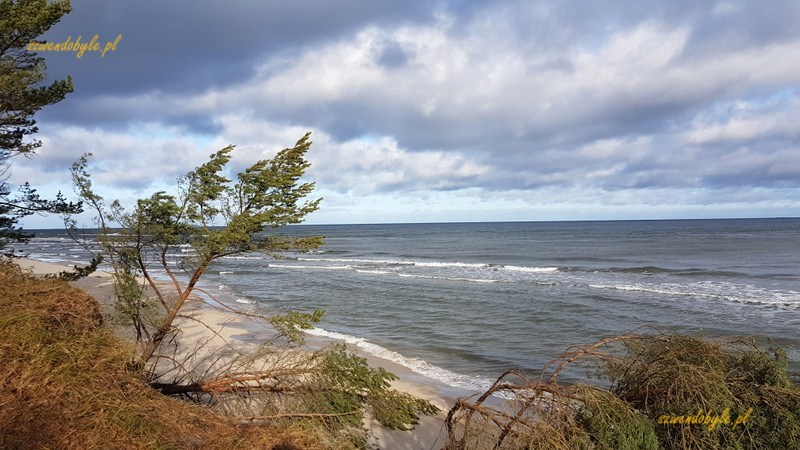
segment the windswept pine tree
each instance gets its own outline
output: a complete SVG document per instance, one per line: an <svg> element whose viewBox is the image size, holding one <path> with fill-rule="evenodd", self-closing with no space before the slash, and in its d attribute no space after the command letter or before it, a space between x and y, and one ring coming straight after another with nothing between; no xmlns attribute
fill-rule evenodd
<svg viewBox="0 0 800 450"><path fill-rule="evenodd" d="M137 329L137 337L145 341L138 365L144 366L171 330L175 319L206 270L218 258L253 251L272 253L287 251L305 251L318 247L323 241L321 236L297 238L264 231L302 222L306 215L317 209L321 199L304 200L313 190L314 182L299 182L309 164L304 157L311 144L308 132L293 147L282 150L274 158L259 161L238 175L236 182L225 177L224 170L230 159L235 146L228 146L211 155L209 161L180 178L177 196L160 191L138 201L132 210L128 211L116 200L106 207L102 197L95 193L87 167L89 155L85 155L73 165L72 173L75 190L83 201L96 212L96 224L100 230L99 241L114 271L118 298L124 305ZM164 311L163 321L151 331L142 319L141 310L144 306L145 287L151 289ZM178 300L168 301L169 294L153 279L153 270L164 271L171 282ZM180 245L189 245L194 251L194 258L183 258L179 270L170 261ZM146 285L138 285L138 277L144 278ZM117 224L121 229L110 229Z"/></svg>
<svg viewBox="0 0 800 450"><path fill-rule="evenodd" d="M29 44L59 21L71 9L69 0L49 3L45 0L0 0L0 252L11 253L5 249L9 243L25 241L31 237L18 227L18 219L37 212L64 213L78 213L81 205L67 202L60 194L53 200L42 199L27 182L15 193L14 187L7 183L12 157L31 156L41 145L41 141L32 138L38 131L33 115L44 107L62 101L73 89L71 78L55 81L49 84L44 83L46 76L44 59L25 49Z"/></svg>
<svg viewBox="0 0 800 450"><path fill-rule="evenodd" d="M302 342L301 329L307 329L322 318L324 311L298 312L272 316L238 312L260 318L275 328L280 344L263 343L257 351L236 359L226 358L216 349L211 366L196 375L192 356L181 355L172 344L180 332L178 322L192 293L201 293L207 298L213 295L197 285L203 275L218 258L256 251L275 256L287 251L304 252L322 245L323 237L279 234L281 226L301 223L307 215L318 209L321 199L307 199L315 185L302 179L310 163L304 158L312 143L308 132L292 147L281 150L271 159L260 160L230 180L225 173L235 147L228 146L211 155L208 161L179 179L176 195L161 191L139 200L128 210L118 200L108 204L95 192L89 172L89 155L85 155L71 168L75 190L86 205L94 210L100 247L112 267L118 308L134 326L140 351L131 368L142 373L151 385L165 394L187 396L200 401L213 401L218 407L256 422L288 419L319 420L362 440L364 413L369 412L379 423L392 428L409 428L417 422L419 414L434 414L438 409L429 402L391 388L395 376L384 369L368 367L367 361L338 346L315 351L295 351L284 346ZM170 281L166 286L156 281L155 273L164 274ZM228 346L229 353L238 351Z"/></svg>

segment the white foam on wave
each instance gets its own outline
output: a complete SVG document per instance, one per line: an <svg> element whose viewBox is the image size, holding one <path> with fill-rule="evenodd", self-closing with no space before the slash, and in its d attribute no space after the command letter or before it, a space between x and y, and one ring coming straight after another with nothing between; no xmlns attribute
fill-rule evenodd
<svg viewBox="0 0 800 450"><path fill-rule="evenodd" d="M458 281L472 282L483 283L496 283L501 280L489 279L472 278L454 277L448 277L436 276L413 274L399 273L398 275L402 277L414 278L429 279L437 280Z"/></svg>
<svg viewBox="0 0 800 450"><path fill-rule="evenodd" d="M221 275L230 274L234 274L234 271L220 271L219 274Z"/></svg>
<svg viewBox="0 0 800 450"><path fill-rule="evenodd" d="M342 341L355 346L374 356L391 361L409 369L418 374L456 388L484 392L492 385L493 380L480 377L461 374L436 366L418 358L407 357L399 353L369 342L364 339L341 333L328 331L318 327L303 331L309 334Z"/></svg>
<svg viewBox="0 0 800 450"><path fill-rule="evenodd" d="M375 270L359 269L354 270L358 273L377 274L390 274L393 272L381 270Z"/></svg>
<svg viewBox="0 0 800 450"><path fill-rule="evenodd" d="M222 259L239 260L261 260L266 258L263 256L256 256L236 255L231 255L227 256L223 256Z"/></svg>
<svg viewBox="0 0 800 450"><path fill-rule="evenodd" d="M345 263L349 265L367 264L370 265L383 266L387 265L394 266L412 266L424 268L452 268L475 269L499 269L513 272L536 273L554 273L559 271L558 267L545 266L543 267L535 267L508 265L497 265L485 263L456 262L438 261L422 261L395 259L375 259L353 258L330 258L308 257L297 257L298 261L314 262L322 264L329 263ZM364 273L372 273L365 270Z"/></svg>
<svg viewBox="0 0 800 450"><path fill-rule="evenodd" d="M402 265L422 267L448 267L471 268L481 268L488 267L491 265L484 263L446 262L440 261L418 261L410 260L388 259L387 260L377 259L343 258L316 258L298 257L298 261L329 262L339 262L361 264L388 265Z"/></svg>
<svg viewBox="0 0 800 450"><path fill-rule="evenodd" d="M731 283L709 282L703 282L684 285L664 283L659 285L633 284L588 284L591 288L624 291L644 292L672 296L703 298L715 300L721 300L736 303L771 305L784 307L791 306L800 307L800 292L788 290L770 290L751 285L740 285Z"/></svg>
<svg viewBox="0 0 800 450"><path fill-rule="evenodd" d="M246 304L254 304L255 302L251 300L243 298L238 298L235 300L237 303Z"/></svg>
<svg viewBox="0 0 800 450"><path fill-rule="evenodd" d="M297 261L320 262L339 262L361 264L391 265L413 265L414 261L396 260L380 260L370 259L348 258L318 258L298 257Z"/></svg>
<svg viewBox="0 0 800 450"><path fill-rule="evenodd" d="M305 270L312 270L316 269L323 270L350 270L353 268L350 266L335 266L313 265L299 265L281 264L269 263L267 267L280 268L292 269Z"/></svg>
<svg viewBox="0 0 800 450"><path fill-rule="evenodd" d="M481 263L475 263L453 262L414 262L414 266L425 267L451 267L472 268L476 268L489 267L489 264Z"/></svg>
<svg viewBox="0 0 800 450"><path fill-rule="evenodd" d="M268 267L302 270L352 270L358 273L380 275L395 274L402 277L441 280L470 282L483 283L496 283L502 280L481 278L450 276L439 276L408 273L384 270L376 268L367 268L350 265L323 265L325 264L314 265L280 264L270 263ZM376 265L377 261L372 260L344 259L328 259L298 258L298 260L308 262L340 262L359 263L368 261ZM488 267L488 265L471 265L467 263L424 263L431 267ZM411 266L413 263L397 261L390 262L384 261L385 264L402 264Z"/></svg>
<svg viewBox="0 0 800 450"><path fill-rule="evenodd" d="M508 265L503 267L505 270L517 272L540 273L551 273L556 272L560 269L557 267L534 267L518 266Z"/></svg>
<svg viewBox="0 0 800 450"><path fill-rule="evenodd" d="M71 238L65 237L40 237L38 236L33 238L36 243L45 242L73 242L75 241Z"/></svg>

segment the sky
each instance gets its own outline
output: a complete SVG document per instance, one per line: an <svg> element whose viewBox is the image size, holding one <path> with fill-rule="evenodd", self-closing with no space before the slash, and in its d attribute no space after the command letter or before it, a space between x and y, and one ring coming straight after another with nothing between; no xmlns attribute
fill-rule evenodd
<svg viewBox="0 0 800 450"><path fill-rule="evenodd" d="M314 0L297 2L72 0L73 11L44 35L49 42L90 41L95 34L101 47L121 36L114 50L86 53L43 51L51 80L71 75L76 90L61 102L36 114L43 144L36 158L14 160L11 183L31 182L43 194L72 193L68 168L82 153L91 152L95 187L104 197L128 203L159 190L173 191L176 179L228 144L237 145L231 174L292 144L307 131L313 132L307 179L317 182L313 198L324 197L319 210L308 217L307 224L539 220L596 220L800 216L800 3L795 0L749 1L644 0L548 1L464 1ZM58 227L59 218L35 216L24 220L27 227Z"/></svg>

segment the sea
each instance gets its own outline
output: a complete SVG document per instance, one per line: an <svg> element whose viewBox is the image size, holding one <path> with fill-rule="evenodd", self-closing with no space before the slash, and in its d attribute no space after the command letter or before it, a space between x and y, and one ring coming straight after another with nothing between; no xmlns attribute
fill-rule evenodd
<svg viewBox="0 0 800 450"><path fill-rule="evenodd" d="M245 308L255 308L268 314L325 309L325 317L309 334L315 337L344 341L369 354L395 362L419 376L462 393L481 392L507 369L523 369L534 375L571 346L586 344L614 335L639 332L677 332L709 337L747 336L779 345L787 351L792 372L800 372L800 218L754 219L567 222L452 223L351 225L298 225L282 230L290 235L325 235L325 245L309 254L287 254L278 259L263 254L245 254L219 259L204 276L203 284L231 304ZM85 264L89 255L61 230L43 230L23 249L34 259ZM577 372L563 375L574 380L592 376Z"/></svg>

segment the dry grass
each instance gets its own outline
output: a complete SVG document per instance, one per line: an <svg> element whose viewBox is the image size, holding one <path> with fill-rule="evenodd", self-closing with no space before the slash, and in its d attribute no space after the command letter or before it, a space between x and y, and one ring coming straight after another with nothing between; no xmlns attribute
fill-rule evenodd
<svg viewBox="0 0 800 450"><path fill-rule="evenodd" d="M764 348L747 339L712 339L667 333L653 333L612 337L588 346L571 349L545 367L536 379L512 370L500 377L488 391L479 397L461 400L448 412L448 449L518 448L586 449L800 449L800 386L789 376L785 351L775 347ZM558 375L566 366L585 363L609 382L604 386L558 383ZM705 420L706 416L721 420L715 427ZM704 423L688 423L687 417L702 419ZM681 421L664 419L681 417ZM736 420L747 418L737 425Z"/></svg>
<svg viewBox="0 0 800 450"><path fill-rule="evenodd" d="M0 268L0 381L0 448L145 448L150 449L235 448L346 448L353 445L346 439L334 437L313 423L293 421L256 426L238 424L203 407L160 395L128 368L134 351L130 344L116 336L103 325L97 303L85 293L60 281L38 279L22 273L13 264L1 263Z"/></svg>

